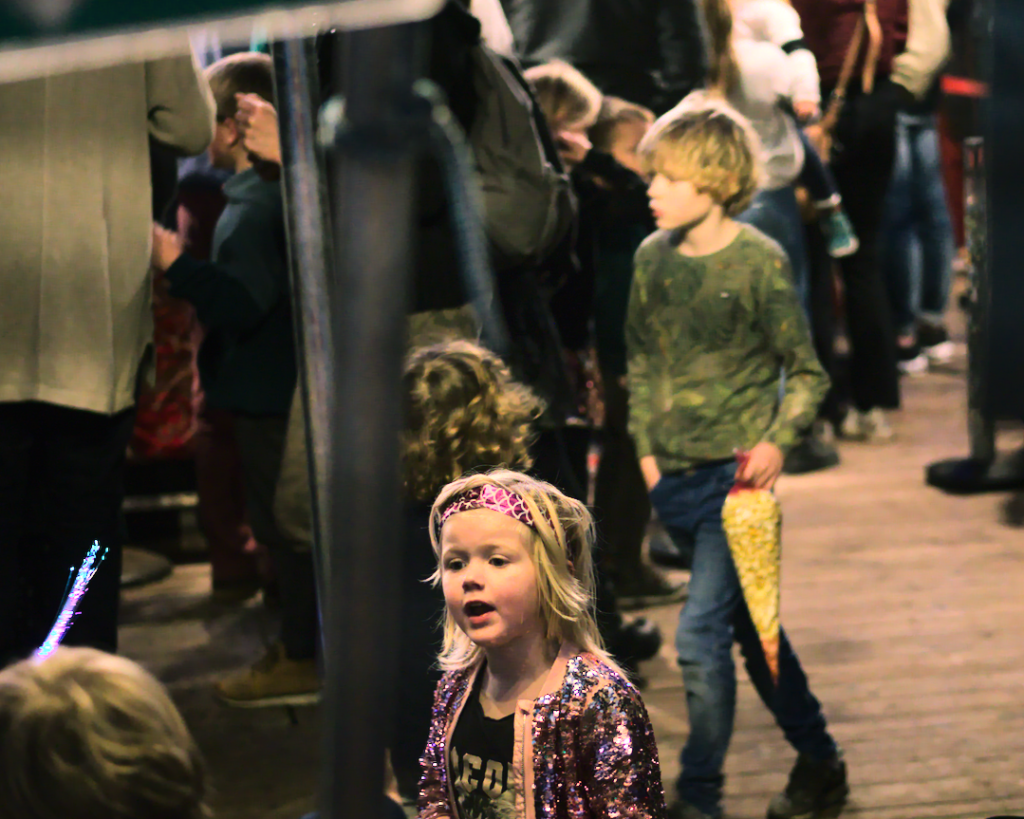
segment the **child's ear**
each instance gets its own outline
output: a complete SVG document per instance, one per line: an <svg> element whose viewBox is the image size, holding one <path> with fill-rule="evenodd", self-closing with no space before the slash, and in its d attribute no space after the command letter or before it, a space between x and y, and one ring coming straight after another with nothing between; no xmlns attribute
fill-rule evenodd
<svg viewBox="0 0 1024 819"><path fill-rule="evenodd" d="M240 129L236 120L232 117L228 117L223 122L229 133L230 138L229 142L229 146L233 148L240 143L242 137Z"/></svg>

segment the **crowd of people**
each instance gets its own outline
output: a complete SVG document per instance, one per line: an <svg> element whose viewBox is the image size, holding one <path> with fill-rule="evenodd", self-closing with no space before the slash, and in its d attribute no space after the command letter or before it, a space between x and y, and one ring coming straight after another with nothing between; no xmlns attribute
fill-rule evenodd
<svg viewBox="0 0 1024 819"><path fill-rule="evenodd" d="M736 698L735 641L756 690L798 755L786 787L768 806L768 819L835 816L848 798L846 764L784 630L771 668L745 602L721 518L725 498L737 483L770 492L781 472L811 472L840 462L832 437L884 444L892 440L901 379L951 355L944 320L955 248L936 149L937 75L949 52L948 0L665 0L636 6L613 0L450 0L434 20L428 74L442 89L497 197L484 199L496 290L511 343L501 357L479 345L482 327L458 274L455 233L436 162L420 159L404 391L402 623L395 705L404 717L388 740L394 811L403 797L426 819L516 816L718 819ZM260 593L280 610L281 632L265 657L215 685L226 705L253 707L316 703L322 686L303 399L298 377L272 60L258 51L176 59L0 86L1 139L19 159L0 168L0 182L23 199L0 217L7 244L0 393L0 617L0 775L0 802L12 819L209 816L203 760L161 684L115 652L125 451L161 440L135 424L155 420L192 435L203 532L210 546L214 593L229 601ZM675 640L690 726L679 777L666 801L653 731L643 704L641 663L658 652L663 637L652 624L623 610L682 603ZM42 641L59 606L67 569L98 538L110 552L61 648L47 660L26 659ZM205 152L203 158L171 163L173 192L160 197L160 156ZM325 99L334 73L332 39L318 41ZM649 556L690 571L687 584L672 583ZM152 359L154 298L157 306L157 359ZM849 360L836 359L841 331Z"/></svg>

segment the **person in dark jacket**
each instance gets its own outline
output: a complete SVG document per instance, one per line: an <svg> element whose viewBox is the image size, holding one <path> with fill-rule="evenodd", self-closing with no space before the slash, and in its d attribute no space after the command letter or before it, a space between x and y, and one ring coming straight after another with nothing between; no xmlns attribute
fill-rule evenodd
<svg viewBox="0 0 1024 819"><path fill-rule="evenodd" d="M558 0L501 0L513 34L516 50L524 64L529 67L557 59L568 62L585 74L604 94L619 97L644 106L660 115L670 109L691 91L703 85L708 70L701 15L696 0Z"/></svg>
<svg viewBox="0 0 1024 819"><path fill-rule="evenodd" d="M880 263L882 218L896 153L896 124L898 111L926 92L932 74L940 66L948 44L948 28L943 40L944 12L936 13L943 0L915 1L912 21L907 0L880 0L870 3L841 0L791 0L801 20L807 46L817 59L823 101L835 97L843 102L831 136L831 167L861 246L857 252L839 261L845 292L846 325L851 349L849 375L851 406L840 428L844 437L883 443L894 438L886 412L900 408L896 334ZM840 83L843 64L859 29L864 32L846 89ZM823 144L820 124L806 129L811 142ZM914 31L908 43L908 27Z"/></svg>
<svg viewBox="0 0 1024 819"><path fill-rule="evenodd" d="M229 411L233 415L245 486L246 506L255 539L268 547L278 577L281 600L281 641L251 669L217 683L217 693L227 704L243 706L310 703L319 698L320 683L316 665L316 607L311 553L285 536L274 512L274 497L282 462L290 407L297 379L283 204L279 183L266 181L258 174L242 141L237 120L237 94L256 94L269 102L273 100L272 62L265 54L242 53L223 59L206 70L217 105L217 130L209 152L212 164L235 172L223 187L228 201L213 235L212 262L202 262L183 252L181 238L154 225L153 265L164 272L172 295L192 303L207 333L199 354L199 369L208 405Z"/></svg>

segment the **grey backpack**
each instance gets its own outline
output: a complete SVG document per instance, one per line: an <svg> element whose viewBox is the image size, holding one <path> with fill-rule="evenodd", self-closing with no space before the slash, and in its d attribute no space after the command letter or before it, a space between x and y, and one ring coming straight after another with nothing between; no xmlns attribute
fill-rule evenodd
<svg viewBox="0 0 1024 819"><path fill-rule="evenodd" d="M480 177L484 202L486 235L491 243L495 266L498 271L541 263L567 234L575 218L575 202L568 177L563 170L546 124L516 63L481 45L472 50L474 82L478 103L469 138Z"/></svg>

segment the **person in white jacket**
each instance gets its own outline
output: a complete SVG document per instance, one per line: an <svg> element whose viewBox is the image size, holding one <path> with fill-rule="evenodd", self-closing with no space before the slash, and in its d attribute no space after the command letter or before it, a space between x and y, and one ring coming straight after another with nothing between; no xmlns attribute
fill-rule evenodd
<svg viewBox="0 0 1024 819"><path fill-rule="evenodd" d="M746 41L768 43L780 49L785 56L785 69L780 68L786 84L778 104L788 109L800 126L816 121L821 115L820 80L815 59L804 43L799 15L786 0L730 0L734 21L733 37L739 44ZM825 236L830 255L837 259L856 253L859 244L852 226L842 208L842 198L835 180L815 148L802 132L798 130L804 152L803 166L796 182L808 192L820 215L819 223Z"/></svg>
<svg viewBox="0 0 1024 819"><path fill-rule="evenodd" d="M60 607L70 568L80 563L95 540L108 550L65 640L116 651L120 553L120 513L125 452L132 431L135 388L144 354L153 337L149 264L152 209L150 138L184 155L202 152L213 137L213 99L185 40L180 57L0 84L0 183L5 203L0 213L0 453L0 667L30 652L43 640Z"/></svg>

